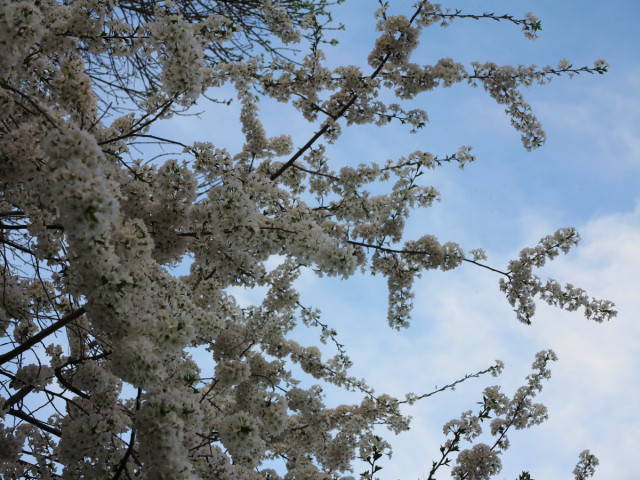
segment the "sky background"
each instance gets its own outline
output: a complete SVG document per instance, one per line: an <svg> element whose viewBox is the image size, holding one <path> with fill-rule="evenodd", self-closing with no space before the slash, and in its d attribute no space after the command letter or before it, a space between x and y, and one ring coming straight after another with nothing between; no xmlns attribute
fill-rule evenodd
<svg viewBox="0 0 640 480"><path fill-rule="evenodd" d="M539 40L526 40L518 27L504 22L459 20L446 29L435 26L425 31L413 61L432 64L444 56L467 65L472 61L555 66L563 57L580 67L602 57L612 65L608 74L556 78L548 85L532 87L524 92L547 133L547 144L532 152L525 151L502 106L496 104L483 89L461 85L420 95L414 103L428 112L431 123L413 136L403 126L351 127L328 152L334 167L397 158L420 149L442 156L454 152L462 145L473 145L477 161L462 171L451 165L421 177L439 190L443 200L428 210L413 212L405 237L409 239L432 233L442 241L456 241L466 249L484 248L493 267L502 268L523 249L561 227L575 226L583 237L580 246L538 273L585 288L592 296L614 300L620 315L607 325L588 322L580 312L569 313L540 304L532 326L520 325L498 286L498 275L467 264L452 272L428 272L417 284L412 327L397 333L386 325L386 280L357 276L345 282L304 274L298 283L304 305L321 308L324 321L337 330L354 363L353 375L366 378L376 390L401 397L406 392L425 393L502 359L507 366L501 378L472 379L456 390L424 400L407 410L414 418L411 431L398 436L386 435L394 447L393 458L381 464L380 479L425 479L444 439L441 426L467 409L476 409L483 388L498 382L510 396L524 381L536 352L551 347L559 356L551 378L537 399L549 407L549 420L541 426L511 434L511 448L503 458L503 470L496 479L514 479L525 469L536 479L570 479L580 451L588 448L601 459L594 479L637 480L640 469L640 419L640 299L640 107L640 4L637 0L587 1L473 1L442 3L469 13L495 12L522 16L530 10L543 21ZM200 117L178 117L158 126L155 132L186 141L207 140L236 153L243 142L237 117L239 105L225 106L202 104ZM335 19L345 24L346 31L335 33L340 45L326 48L330 65L357 64L367 73L366 58L375 38L373 13L378 3L372 0L350 0L335 10ZM315 129L285 105L263 103L260 114L269 135L291 134L297 147L303 145ZM412 14L411 1L391 1L390 13ZM327 387L329 406L355 399ZM258 293L235 291L242 300L255 300Z"/></svg>

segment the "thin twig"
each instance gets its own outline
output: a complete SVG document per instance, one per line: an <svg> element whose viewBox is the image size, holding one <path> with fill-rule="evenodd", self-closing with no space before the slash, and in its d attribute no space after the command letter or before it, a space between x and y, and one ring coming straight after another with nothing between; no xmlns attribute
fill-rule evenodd
<svg viewBox="0 0 640 480"><path fill-rule="evenodd" d="M0 356L0 365L1 365L15 358L32 347L36 344L55 332L72 321L80 317L86 313L85 307L80 307L80 308L62 318L43 330L12 350Z"/></svg>

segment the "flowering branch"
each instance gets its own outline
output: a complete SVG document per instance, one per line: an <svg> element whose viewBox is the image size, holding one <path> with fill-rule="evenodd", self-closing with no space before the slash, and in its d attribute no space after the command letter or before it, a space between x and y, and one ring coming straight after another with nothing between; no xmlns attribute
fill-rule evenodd
<svg viewBox="0 0 640 480"><path fill-rule="evenodd" d="M86 313L85 307L81 307L66 315L46 328L31 337L12 350L4 354L0 355L0 365L3 365L17 357L24 352L30 349L45 338L54 333L74 320L79 318Z"/></svg>

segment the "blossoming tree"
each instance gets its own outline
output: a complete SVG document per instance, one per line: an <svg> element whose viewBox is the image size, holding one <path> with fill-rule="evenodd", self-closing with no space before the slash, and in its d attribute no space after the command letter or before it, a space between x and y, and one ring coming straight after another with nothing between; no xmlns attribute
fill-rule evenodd
<svg viewBox="0 0 640 480"><path fill-rule="evenodd" d="M271 0L134 2L122 0L1 0L0 7L0 241L2 257L0 376L0 472L4 478L293 479L375 478L381 456L391 448L378 431L380 424L397 433L410 427L400 408L438 392L409 393L400 399L381 394L349 374L350 362L332 326L299 300L294 284L302 269L349 279L357 270L386 276L389 290L388 323L394 329L409 327L413 280L427 269L452 270L465 262L494 270L518 320L530 324L537 298L567 310L583 309L586 318L599 322L616 315L611 302L590 298L582 289L538 277L534 270L578 243L574 229L562 229L524 250L502 270L488 265L485 254L429 235L405 240L404 223L411 209L429 207L439 193L421 182L421 173L451 163L461 167L474 159L469 146L444 156L419 150L391 161L334 168L324 147L337 141L343 128L353 124L401 122L416 130L426 123L425 111L410 106L419 93L459 83L481 86L505 109L527 150L541 146L546 136L519 89L564 74L606 72L606 62L576 69L567 63L545 68L474 63L467 67L447 57L430 66L411 62L423 29L467 18L504 21L518 26L532 39L541 27L536 17L465 13L420 0L404 16L382 1L375 14L380 32L364 69L352 65L328 69L323 51L334 2L323 0ZM538 353L531 373L512 397L496 386L485 389L480 408L446 424L441 452L430 467L429 479L448 470L457 479L485 479L499 472L510 431L536 425L546 419L546 408L532 400L550 374L551 350ZM153 123L183 112L205 95L216 102L215 89L227 83L236 89L245 144L239 151L228 151L218 138L189 144L152 134ZM290 104L318 128L311 138L267 137L258 115L258 95ZM138 156L134 146L140 139L179 148L182 153L163 163ZM298 323L315 329L336 355L324 359L318 347L299 344L291 332ZM325 382L360 394L358 404L326 406L321 386ZM259 304L241 308L228 291L234 286L267 288ZM585 450L576 466L575 479L590 477L598 460ZM450 384L439 392L473 376L501 373L501 362ZM187 259L189 275L175 277L170 267ZM377 94L390 90L400 103L384 103ZM492 443L478 442L483 427L489 431ZM369 467L364 473L353 473L358 459ZM302 53L289 55L295 43Z"/></svg>

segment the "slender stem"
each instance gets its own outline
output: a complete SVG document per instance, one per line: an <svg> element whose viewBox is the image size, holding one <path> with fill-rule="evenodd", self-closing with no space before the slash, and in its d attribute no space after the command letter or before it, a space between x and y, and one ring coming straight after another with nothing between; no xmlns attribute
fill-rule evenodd
<svg viewBox="0 0 640 480"><path fill-rule="evenodd" d="M473 378L477 378L487 373L493 372L497 368L494 366L485 369L472 374L467 374L463 377L440 388L438 388L430 392L414 397L412 401L420 400L434 395L449 389L454 389L457 385L462 383L469 379ZM403 401L398 401L397 404L409 403L409 400L405 400Z"/></svg>
<svg viewBox="0 0 640 480"><path fill-rule="evenodd" d="M60 127L52 117L47 113L45 109L27 95L19 90L14 88L10 86L4 81L0 82L0 87L10 91L22 97L34 107L40 114L44 116L47 121L57 130L60 132L62 131ZM26 107L24 107L26 111Z"/></svg>
<svg viewBox="0 0 640 480"><path fill-rule="evenodd" d="M72 321L80 317L86 313L85 307L80 307L80 308L62 318L43 330L12 350L0 356L0 365L1 365L15 358L32 347L36 344Z"/></svg>
<svg viewBox="0 0 640 480"><path fill-rule="evenodd" d="M284 164L273 174L269 177L272 181L277 179L285 171L292 166L297 159L308 149L314 144L316 140L330 128L330 124L326 123L302 148L301 148ZM340 110L336 116L336 119L342 117L347 110L354 104L358 97L356 93L346 105Z"/></svg>
<svg viewBox="0 0 640 480"><path fill-rule="evenodd" d="M353 245L361 246L367 248L372 248L388 253L408 254L417 255L427 255L429 252L421 251L395 249L384 247L378 245L368 244L363 242L353 241L350 240L346 242ZM489 270L498 273L507 277L511 278L509 273L497 269L470 259L462 258L462 261L464 261Z"/></svg>
<svg viewBox="0 0 640 480"><path fill-rule="evenodd" d="M489 266L470 259L465 258L461 259L464 261L475 265L503 275L511 279L511 275L507 272L502 271Z"/></svg>
<svg viewBox="0 0 640 480"><path fill-rule="evenodd" d="M60 430L32 417L24 412L12 409L10 409L5 413L7 413L40 428L40 429L59 437L63 434Z"/></svg>
<svg viewBox="0 0 640 480"><path fill-rule="evenodd" d="M131 432L129 444L127 449L112 479L113 480L118 480L125 469L127 461L132 454L135 443L135 437L136 433L135 424L131 428ZM142 391L139 387L137 394L136 401L136 406L135 408L138 412L140 405L140 400Z"/></svg>
<svg viewBox="0 0 640 480"><path fill-rule="evenodd" d="M284 164L274 173L269 177L272 181L277 179L282 173L292 166L297 159L308 149L311 147L320 136L327 132L330 127L330 123L325 123L325 125L302 147ZM358 98L358 94L354 93L350 99L340 110L336 115L330 118L335 121L343 116L347 111L355 102ZM380 72L391 56L391 54L387 53L373 73L368 77L373 80ZM423 8L419 7L412 17L409 23L412 23Z"/></svg>
<svg viewBox="0 0 640 480"><path fill-rule="evenodd" d="M30 385L25 386L13 395L6 400L3 406L4 409L8 409L25 398L32 390L33 392L34 387Z"/></svg>

